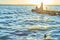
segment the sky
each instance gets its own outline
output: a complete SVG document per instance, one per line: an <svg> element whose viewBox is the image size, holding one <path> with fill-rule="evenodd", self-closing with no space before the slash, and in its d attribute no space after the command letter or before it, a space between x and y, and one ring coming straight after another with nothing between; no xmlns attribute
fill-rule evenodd
<svg viewBox="0 0 60 40"><path fill-rule="evenodd" d="M0 4L40 4L42 0L0 0ZM43 0L44 4L51 5L60 5L60 0Z"/></svg>

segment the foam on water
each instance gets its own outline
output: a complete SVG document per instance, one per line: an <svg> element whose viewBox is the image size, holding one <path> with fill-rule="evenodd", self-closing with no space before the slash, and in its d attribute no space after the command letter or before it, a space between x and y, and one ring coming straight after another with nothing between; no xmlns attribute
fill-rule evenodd
<svg viewBox="0 0 60 40"><path fill-rule="evenodd" d="M60 31L59 30L60 30L60 16L51 16L46 14L43 14L43 15L42 14L38 14L34 12L31 12L31 9L33 9L35 6L0 6L0 40L44 40L44 37L43 36L44 36L44 34L46 34L52 38L55 39L55 38L58 38L56 40L60 40ZM59 7L58 6L56 6L59 11ZM35 30L29 30L34 28ZM36 30L36 28L38 29ZM50 8L50 7L49 7ZM54 9L54 8L53 9ZM39 30L38 30L39 29ZM54 31L53 30L54 30ZM56 31L57 31L57 32ZM56 33L55 32L56 32ZM54 35L53 34L54 34Z"/></svg>

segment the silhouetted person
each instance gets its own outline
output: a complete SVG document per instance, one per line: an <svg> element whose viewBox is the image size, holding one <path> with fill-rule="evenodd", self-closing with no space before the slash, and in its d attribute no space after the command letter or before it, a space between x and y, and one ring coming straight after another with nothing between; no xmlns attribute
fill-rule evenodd
<svg viewBox="0 0 60 40"><path fill-rule="evenodd" d="M45 38L48 36L45 34L44 37Z"/></svg>
<svg viewBox="0 0 60 40"><path fill-rule="evenodd" d="M47 6L46 9L47 11Z"/></svg>
<svg viewBox="0 0 60 40"><path fill-rule="evenodd" d="M37 5L36 8L37 9L38 9Z"/></svg>

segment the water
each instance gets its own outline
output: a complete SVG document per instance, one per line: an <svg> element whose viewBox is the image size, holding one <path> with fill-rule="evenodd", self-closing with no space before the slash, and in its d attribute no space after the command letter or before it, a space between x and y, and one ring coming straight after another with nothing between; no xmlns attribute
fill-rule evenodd
<svg viewBox="0 0 60 40"><path fill-rule="evenodd" d="M49 35L47 37L53 38L53 40L60 40L60 16L52 16L45 14L40 14L33 12L31 12L31 9L35 8L35 6L2 6L4 5L0 6L0 40L44 40L44 34L45 34ZM60 6L49 6L48 9L51 10L60 10ZM28 29L31 28L35 28L36 27L41 29L39 30L35 30L33 31Z"/></svg>

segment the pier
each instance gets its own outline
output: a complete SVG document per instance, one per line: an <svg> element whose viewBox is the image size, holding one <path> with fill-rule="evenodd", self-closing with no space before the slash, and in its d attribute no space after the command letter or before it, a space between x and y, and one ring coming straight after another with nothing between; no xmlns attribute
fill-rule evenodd
<svg viewBox="0 0 60 40"><path fill-rule="evenodd" d="M47 7L45 11L43 8L43 4L42 2L40 8L36 7L37 8L30 10L33 12L39 13L40 14L44 14L55 15L59 15L60 17L60 11L52 10L47 10Z"/></svg>

